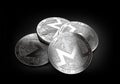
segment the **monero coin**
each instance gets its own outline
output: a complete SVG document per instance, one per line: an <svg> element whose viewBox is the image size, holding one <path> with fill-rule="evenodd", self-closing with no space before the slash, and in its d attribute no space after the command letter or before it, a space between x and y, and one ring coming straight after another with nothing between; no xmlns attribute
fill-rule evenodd
<svg viewBox="0 0 120 84"><path fill-rule="evenodd" d="M81 35L87 40L93 52L97 47L98 45L98 37L95 31L89 26L88 25L81 22L73 21L70 22L65 24L64 24L59 31L59 32L63 33L67 31L67 32L70 31L68 32L73 32Z"/></svg>
<svg viewBox="0 0 120 84"><path fill-rule="evenodd" d="M68 32L64 32L66 33L63 33L59 35L54 39L51 42L49 46L48 51L49 59L52 65L59 71L66 74L75 74L79 73L83 71L87 68L91 61L92 57L92 55L93 55L90 47L87 41L79 34Z"/></svg>
<svg viewBox="0 0 120 84"><path fill-rule="evenodd" d="M36 33L31 33L33 34L29 34L20 39L17 43L15 47L15 54L18 60L22 63L29 66L40 66L45 64L48 63L48 53L47 52L48 46L44 44L39 41Z"/></svg>
<svg viewBox="0 0 120 84"><path fill-rule="evenodd" d="M60 29L62 25L69 22L68 20L58 17L49 17L51 18L47 18L41 21L37 26L37 33L40 38L40 39L49 44L52 40L58 29Z"/></svg>

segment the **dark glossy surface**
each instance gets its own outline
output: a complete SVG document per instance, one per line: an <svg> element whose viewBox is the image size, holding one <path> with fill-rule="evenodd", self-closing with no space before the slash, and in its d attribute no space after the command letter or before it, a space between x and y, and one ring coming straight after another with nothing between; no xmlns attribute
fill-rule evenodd
<svg viewBox="0 0 120 84"><path fill-rule="evenodd" d="M48 63L48 57L47 50L48 46L44 44L39 41L36 33L31 33L33 34L29 34L20 39L17 43L15 47L15 54L18 60L22 63L29 66L40 66L45 64Z"/></svg>

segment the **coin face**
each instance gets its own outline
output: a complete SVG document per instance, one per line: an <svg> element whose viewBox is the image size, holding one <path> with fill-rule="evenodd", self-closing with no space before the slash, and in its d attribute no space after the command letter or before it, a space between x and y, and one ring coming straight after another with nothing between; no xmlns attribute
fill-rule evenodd
<svg viewBox="0 0 120 84"><path fill-rule="evenodd" d="M41 21L37 26L37 33L40 38L40 39L49 44L52 40L58 29L60 29L62 25L69 22L68 20L58 17L49 17L51 18L47 18Z"/></svg>
<svg viewBox="0 0 120 84"><path fill-rule="evenodd" d="M36 33L31 33L33 34L29 34L20 39L17 43L15 47L15 54L18 60L22 63L29 66L40 66L45 64L48 63L48 56L47 52L48 46L44 44L39 41Z"/></svg>
<svg viewBox="0 0 120 84"><path fill-rule="evenodd" d="M87 40L93 52L97 47L98 45L98 37L95 31L89 26L88 25L81 22L73 21L70 22L65 24L64 24L58 32L60 33L69 32L67 31L72 32L82 35L86 40Z"/></svg>
<svg viewBox="0 0 120 84"><path fill-rule="evenodd" d="M92 57L92 52L90 47L88 43L81 35L74 33L68 32L64 32L66 33L63 33L59 35L55 38L51 42L48 48L48 51L49 59L52 65L59 71L66 74L76 74L81 72L87 68L91 61Z"/></svg>

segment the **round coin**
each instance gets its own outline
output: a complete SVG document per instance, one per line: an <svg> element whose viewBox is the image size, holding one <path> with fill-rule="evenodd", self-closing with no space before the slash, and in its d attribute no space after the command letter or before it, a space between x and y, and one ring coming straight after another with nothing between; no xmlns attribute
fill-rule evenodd
<svg viewBox="0 0 120 84"><path fill-rule="evenodd" d="M51 42L54 37L55 33L56 35L57 30L59 30L63 24L70 22L69 21L63 18L57 17L49 17L51 18L47 18L43 20L37 25L37 30L36 28L37 32L37 33L41 40L48 44Z"/></svg>
<svg viewBox="0 0 120 84"><path fill-rule="evenodd" d="M73 21L70 22L65 24L64 24L58 32L59 33L69 32L67 31L72 32L82 35L86 40L87 40L93 52L97 47L98 45L98 40L99 42L98 37L95 31L89 26L88 25L81 22Z"/></svg>
<svg viewBox="0 0 120 84"><path fill-rule="evenodd" d="M39 41L36 33L31 33L33 34L29 34L20 39L17 43L15 47L15 54L18 60L22 63L29 66L40 66L45 64L48 63L48 56L47 52L48 46L44 44Z"/></svg>
<svg viewBox="0 0 120 84"><path fill-rule="evenodd" d="M64 32L66 33L63 33L59 35L55 38L51 42L48 48L48 51L49 59L52 65L59 71L66 74L77 74L83 71L87 68L91 61L92 57L92 55L93 55L90 47L88 43L81 35L74 33L68 32Z"/></svg>

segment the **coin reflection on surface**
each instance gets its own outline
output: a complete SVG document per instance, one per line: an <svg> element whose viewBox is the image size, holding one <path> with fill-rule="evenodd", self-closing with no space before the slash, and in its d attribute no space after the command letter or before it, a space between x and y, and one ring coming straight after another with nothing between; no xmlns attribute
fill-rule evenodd
<svg viewBox="0 0 120 84"><path fill-rule="evenodd" d="M63 18L57 17L52 17L44 19L41 21L40 22L37 26L37 29L36 30L38 35L41 39L42 40L48 44L52 41L53 38L57 31L58 30L60 29L62 25L69 22L69 21Z"/></svg>
<svg viewBox="0 0 120 84"><path fill-rule="evenodd" d="M98 37L95 31L89 26L88 25L81 22L73 21L70 22L65 24L64 24L59 31L59 33L69 32L67 31L72 32L82 35L86 40L87 40L93 52L96 48L97 48L99 40L98 41Z"/></svg>
<svg viewBox="0 0 120 84"><path fill-rule="evenodd" d="M66 33L62 33L59 35L54 39L53 40L50 44L48 50L49 59L52 65L59 71L66 74L75 74L79 73L83 71L87 68L91 61L92 57L92 52L90 47L87 41L80 35L75 33L65 32Z"/></svg>
<svg viewBox="0 0 120 84"><path fill-rule="evenodd" d="M48 63L48 57L47 50L48 46L44 44L39 41L36 33L31 33L33 34L29 34L20 39L17 43L15 47L15 54L18 60L22 63L29 66L40 66L45 64Z"/></svg>

